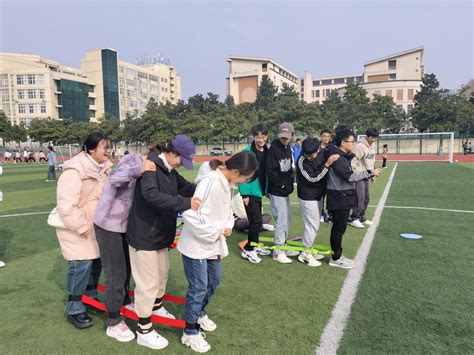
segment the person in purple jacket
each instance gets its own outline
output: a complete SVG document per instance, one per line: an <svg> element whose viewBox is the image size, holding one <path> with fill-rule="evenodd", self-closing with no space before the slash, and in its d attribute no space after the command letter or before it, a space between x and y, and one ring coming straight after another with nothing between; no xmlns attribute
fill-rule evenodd
<svg viewBox="0 0 474 355"><path fill-rule="evenodd" d="M102 266L106 276L105 281L106 290L105 295L105 303L108 310L107 327L106 334L122 342L127 342L134 339L135 335L128 327L123 317L120 313L120 307L131 304L128 293L131 271L128 247L125 238L129 213L132 203L135 184L137 178L147 171L156 171L156 164L139 154L129 154L122 159L118 165L110 174L97 205L94 221L94 227L99 248ZM150 154L156 154L156 148L150 148Z"/></svg>

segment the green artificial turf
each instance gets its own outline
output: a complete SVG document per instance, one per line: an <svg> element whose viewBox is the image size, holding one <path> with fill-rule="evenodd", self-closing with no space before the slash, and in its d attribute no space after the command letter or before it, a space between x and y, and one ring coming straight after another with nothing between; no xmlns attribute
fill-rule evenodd
<svg viewBox="0 0 474 355"><path fill-rule="evenodd" d="M473 354L474 348L474 214L437 211L390 209L386 208L383 214L368 261L366 269L339 352L343 354L379 354L383 353L400 354ZM386 206L411 206L474 211L474 164L465 165L434 163L409 163L399 164ZM423 240L408 240L398 237L403 232L422 234Z"/></svg>

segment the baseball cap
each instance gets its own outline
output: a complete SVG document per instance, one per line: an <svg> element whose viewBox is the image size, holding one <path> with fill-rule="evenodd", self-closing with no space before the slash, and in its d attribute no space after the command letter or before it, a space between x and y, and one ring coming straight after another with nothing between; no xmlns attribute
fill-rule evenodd
<svg viewBox="0 0 474 355"><path fill-rule="evenodd" d="M177 135L171 142L176 151L180 154L181 158L182 164L186 169L191 170L193 169L193 164L192 159L196 152L195 146L192 140L188 137L184 135Z"/></svg>
<svg viewBox="0 0 474 355"><path fill-rule="evenodd" d="M292 123L286 122L284 122L280 124L278 131L278 138L286 138L291 139L292 135L294 132L294 127Z"/></svg>

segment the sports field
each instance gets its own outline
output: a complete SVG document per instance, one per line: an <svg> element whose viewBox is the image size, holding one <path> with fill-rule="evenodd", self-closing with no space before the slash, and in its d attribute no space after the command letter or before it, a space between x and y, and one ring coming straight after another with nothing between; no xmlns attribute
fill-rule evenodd
<svg viewBox="0 0 474 355"><path fill-rule="evenodd" d="M390 189L385 188L394 167L393 163L371 188L370 218L385 190L388 194L380 221L352 309L338 352L343 354L402 353L444 353L461 354L474 353L474 171L474 163L453 164L443 163L398 163ZM49 353L75 354L84 353L154 353L149 349L138 346L135 341L123 344L105 336L104 314L91 314L97 323L91 328L78 330L66 322L64 314L67 263L62 259L54 230L46 224L47 213L55 206L55 183L45 183L47 167L35 165L4 165L4 174L0 178L0 185L4 198L0 205L0 260L7 261L7 266L0 270L0 303L1 309L0 354ZM241 233L235 232L228 240L230 254L223 262L223 280L208 310L209 315L218 325L217 331L206 334L213 352L221 354L309 354L314 352L331 317L345 279L353 272L327 266L327 258L321 267L311 268L296 261L288 265L278 264L266 256L261 264L255 265L241 259L237 244L247 237ZM170 295L184 296L187 286L179 254L173 249L168 291ZM169 347L161 352L172 354L189 354L194 352L180 344L181 329L157 325L157 330L170 341ZM348 227L343 243L345 256L354 258L367 231ZM303 227L298 205L293 204L292 235L301 235ZM317 240L318 244L328 244L330 224L323 223ZM398 237L404 231L423 235L423 240L411 241ZM170 303L166 307L179 318L183 317L184 306ZM193 179L195 172L182 172L187 178ZM331 330L324 335L332 336Z"/></svg>

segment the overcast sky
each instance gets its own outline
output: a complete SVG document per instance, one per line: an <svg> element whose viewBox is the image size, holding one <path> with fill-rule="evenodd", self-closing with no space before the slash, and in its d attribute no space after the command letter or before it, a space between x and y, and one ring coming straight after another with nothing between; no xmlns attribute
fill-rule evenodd
<svg viewBox="0 0 474 355"><path fill-rule="evenodd" d="M106 47L116 49L120 59L135 63L138 56L160 54L170 58L182 77L183 100L197 93L215 92L225 99L225 80L228 70L227 55L237 55L270 57L301 77L306 69L315 76L325 76L363 73L363 62L424 45L425 73L436 73L442 87L456 89L473 77L473 1L356 1L346 2L324 1L179 1L80 1L0 1L0 51L38 54L79 69L80 59L87 50Z"/></svg>

